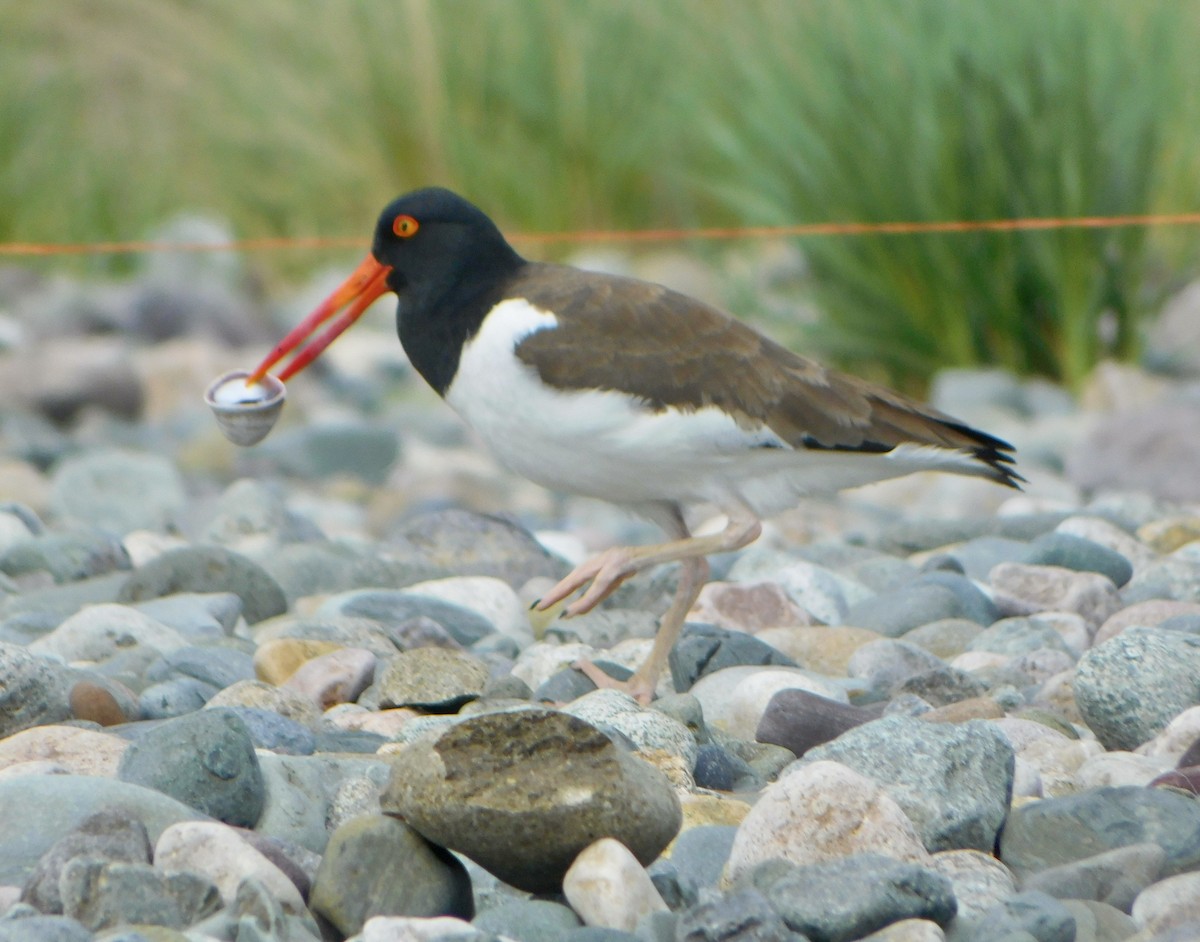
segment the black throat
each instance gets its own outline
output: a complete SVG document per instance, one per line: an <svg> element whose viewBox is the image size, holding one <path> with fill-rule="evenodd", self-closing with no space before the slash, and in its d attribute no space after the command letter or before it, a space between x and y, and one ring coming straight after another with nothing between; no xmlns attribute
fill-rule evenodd
<svg viewBox="0 0 1200 942"><path fill-rule="evenodd" d="M502 240L498 245L476 246L472 251L445 257L454 259L432 277L417 278L398 292L397 327L401 343L412 365L438 394L444 397L457 372L463 346L478 331L485 316L504 296L505 287L527 262Z"/></svg>

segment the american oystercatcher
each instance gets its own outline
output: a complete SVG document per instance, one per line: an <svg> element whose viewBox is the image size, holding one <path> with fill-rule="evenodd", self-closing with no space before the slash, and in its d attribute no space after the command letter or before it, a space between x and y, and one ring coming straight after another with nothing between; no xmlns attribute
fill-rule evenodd
<svg viewBox="0 0 1200 942"><path fill-rule="evenodd" d="M247 382L262 378L287 353L299 351L278 378L285 380L307 365L381 294L398 294L398 337L414 367L507 466L548 489L593 497L629 508L661 525L669 539L656 545L611 548L579 566L542 597L535 607L544 611L583 590L563 611L568 616L590 611L635 572L665 563L680 563L678 586L647 659L628 681L617 682L588 662L578 665L598 685L620 688L647 703L708 573L707 555L742 548L759 537L762 518L791 507L801 498L930 469L977 476L1016 488L1012 445L880 386L834 371L777 344L713 306L655 284L522 259L482 210L446 189L428 187L397 198L379 216L370 253L354 273L262 361ZM717 507L728 521L719 533L693 537L684 510L700 503ZM301 350L303 341L329 319L327 330Z"/></svg>

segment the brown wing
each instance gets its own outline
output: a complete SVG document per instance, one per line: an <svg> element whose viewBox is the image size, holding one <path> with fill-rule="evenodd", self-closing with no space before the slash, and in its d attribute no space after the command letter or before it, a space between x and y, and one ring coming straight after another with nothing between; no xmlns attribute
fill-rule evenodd
<svg viewBox="0 0 1200 942"><path fill-rule="evenodd" d="M557 313L560 326L532 334L519 344L515 353L549 384L566 389L600 388L621 391L641 399L650 409L719 407L750 426L765 425L793 447L884 452L904 443L938 446L972 452L986 467L984 474L1011 485L1017 477L1010 468L1012 446L885 388L829 369L790 351L715 308L656 284L551 265L529 265L505 292Z"/></svg>

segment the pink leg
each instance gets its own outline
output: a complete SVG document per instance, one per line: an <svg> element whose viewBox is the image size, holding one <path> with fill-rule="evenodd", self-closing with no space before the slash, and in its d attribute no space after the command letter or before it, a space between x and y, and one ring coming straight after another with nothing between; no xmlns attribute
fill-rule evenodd
<svg viewBox="0 0 1200 942"><path fill-rule="evenodd" d="M628 681L615 681L589 661L576 664L597 686L624 690L646 705L653 697L658 679L667 664L669 655L682 630L686 618L709 574L706 555L741 548L756 539L761 532L761 523L743 507L729 514L728 525L719 533L701 537L691 537L681 516L676 515L674 541L644 547L615 547L582 564L540 599L535 608L545 610L584 586L588 586L582 596L565 609L564 614L568 616L589 612L629 577L640 570L664 563L677 561L681 563L679 582L670 607L662 619L650 655Z"/></svg>

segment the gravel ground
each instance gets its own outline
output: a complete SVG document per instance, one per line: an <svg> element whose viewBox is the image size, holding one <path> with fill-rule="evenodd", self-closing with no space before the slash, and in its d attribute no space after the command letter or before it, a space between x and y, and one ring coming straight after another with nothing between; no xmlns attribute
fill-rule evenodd
<svg viewBox="0 0 1200 942"><path fill-rule="evenodd" d="M386 312L376 312L291 387L282 423L262 445L240 451L222 439L200 397L212 376L251 363L325 285L274 309L218 258L182 272L160 263L129 282L83 284L0 272L0 564L0 942L508 938L531 942L782 940L1175 942L1200 938L1200 443L1200 385L1106 365L1077 401L1052 386L988 371L943 373L931 394L936 405L1015 443L1029 487L1020 495L977 480L922 475L808 503L772 521L757 544L719 559L651 708L594 686L570 666L581 656L630 667L642 659L673 587L671 569L636 576L596 612L576 619L530 618L529 603L587 553L619 541L653 541L656 531L610 507L549 494L498 469L407 368Z"/></svg>

